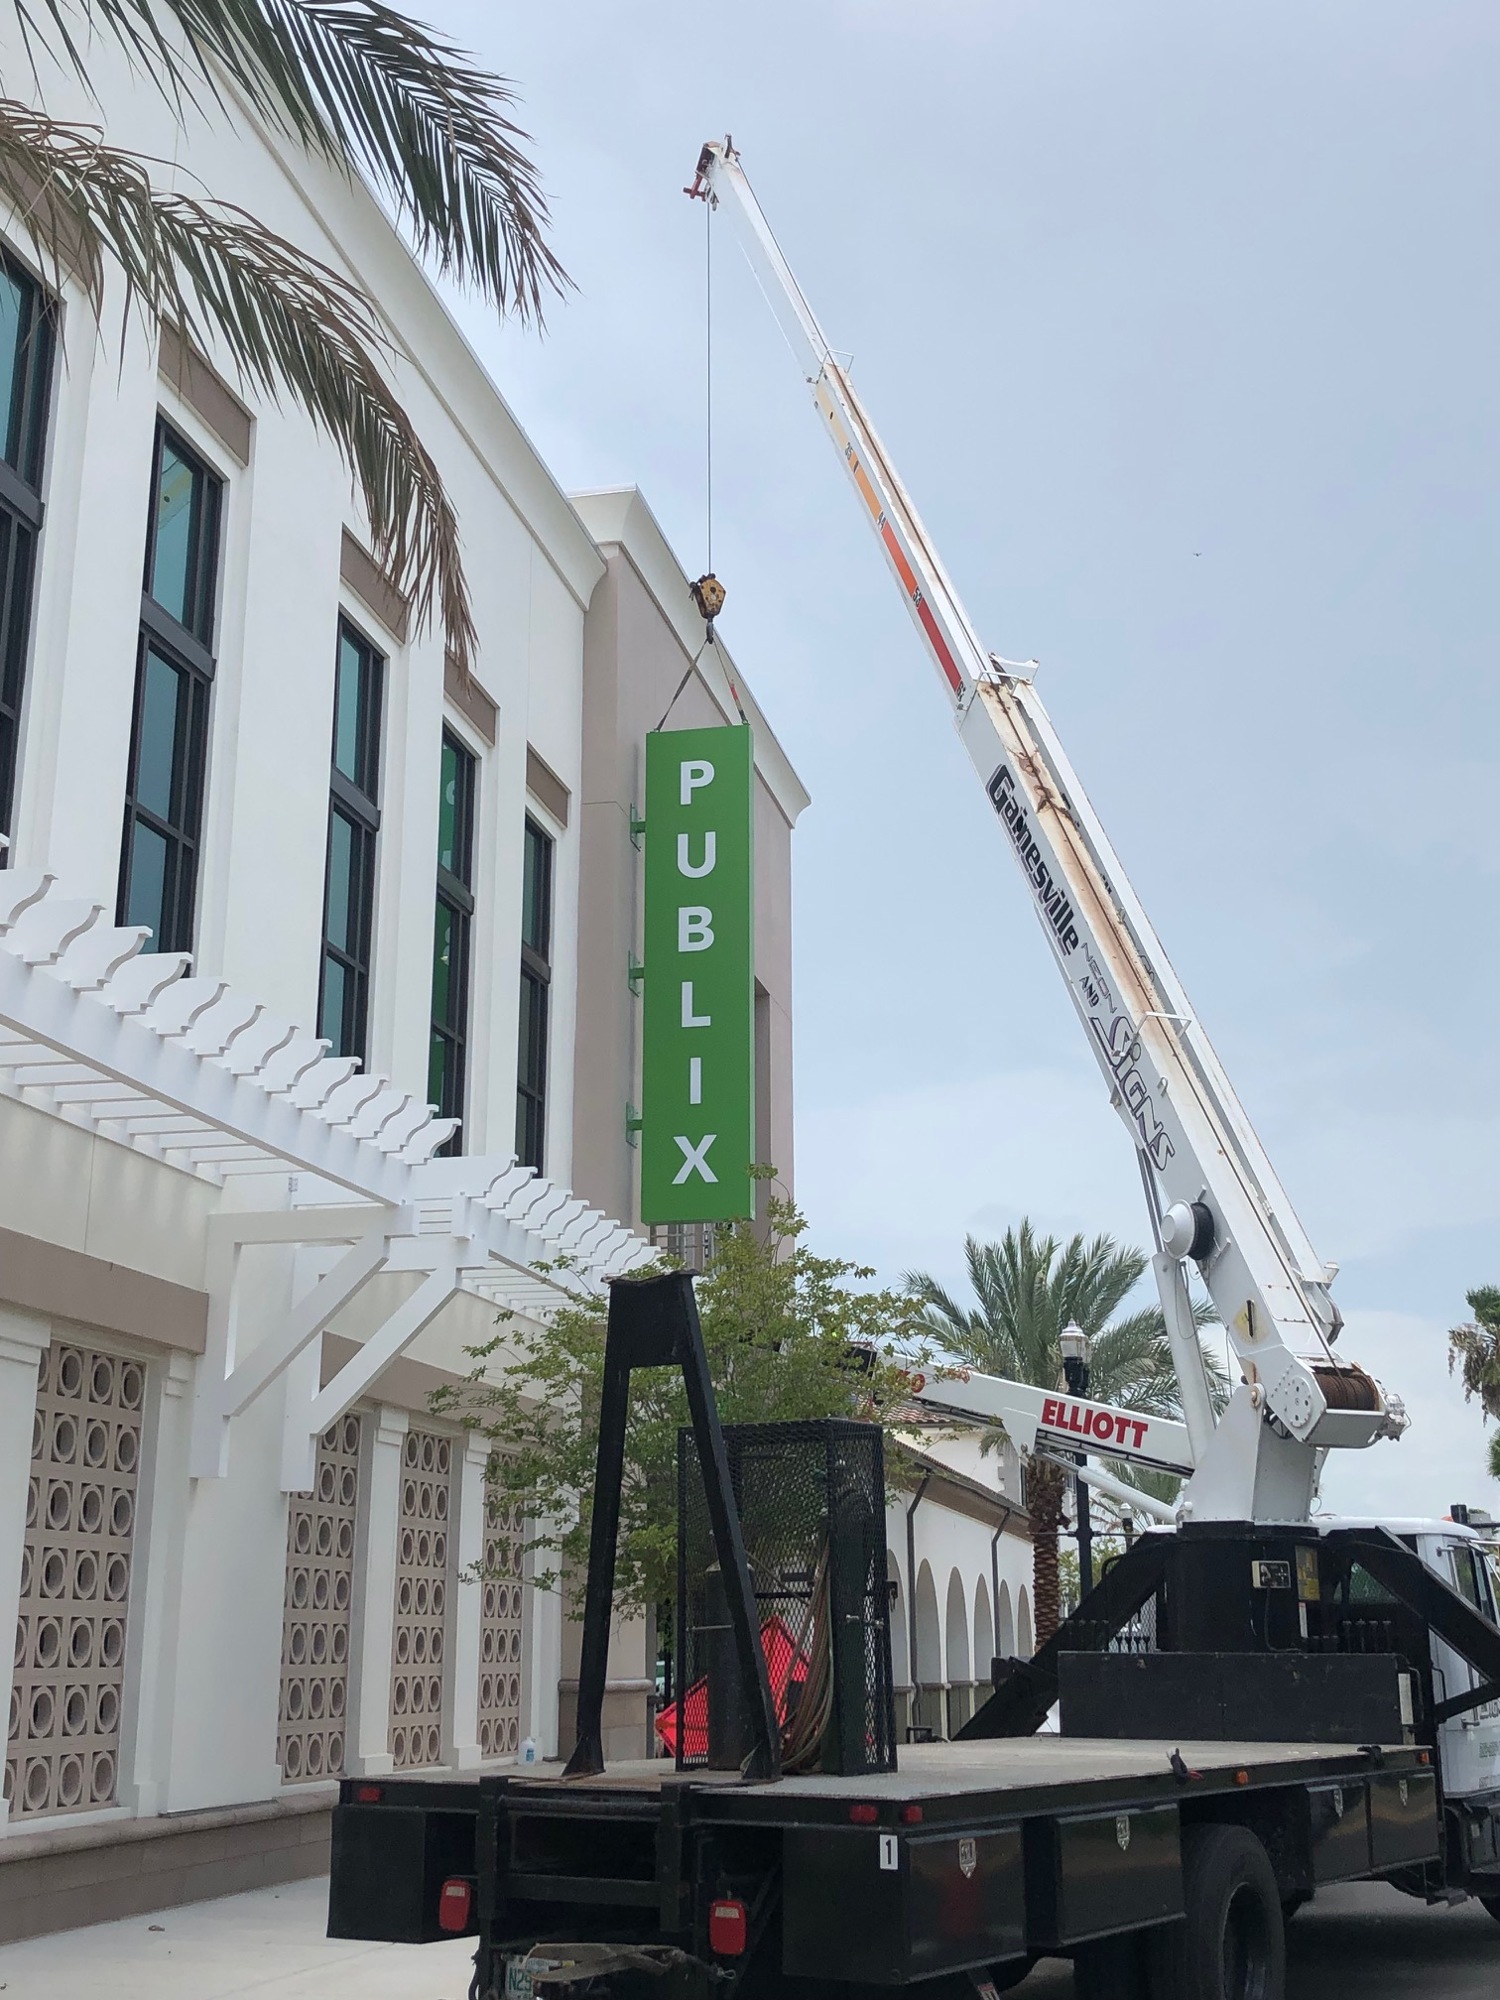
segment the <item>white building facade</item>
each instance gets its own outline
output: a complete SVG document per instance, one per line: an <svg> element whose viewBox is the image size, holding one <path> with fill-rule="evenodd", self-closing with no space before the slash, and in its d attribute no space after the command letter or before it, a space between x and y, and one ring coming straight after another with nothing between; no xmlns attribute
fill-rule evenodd
<svg viewBox="0 0 1500 2000"><path fill-rule="evenodd" d="M888 1569L892 1584L891 1636L899 1731L903 1740L910 1730L938 1740L955 1734L989 1695L993 1660L1030 1656L1034 1649L1030 1523L1022 1501L1019 1460L1007 1440L993 1454L982 1451L978 1435L914 1420L899 1423L889 1448L904 1456L903 1486L892 1485L887 1511Z"/></svg>
<svg viewBox="0 0 1500 2000"><path fill-rule="evenodd" d="M636 896L631 819L586 808L633 797L630 744L597 745L646 708L692 630L686 578L635 495L591 496L604 545L551 476L373 199L242 119L175 129L167 106L98 44L89 55L99 101L48 75L46 105L160 161L255 214L379 300L396 389L441 470L461 523L480 652L466 681L377 564L339 458L295 411L250 405L215 361L129 318L99 335L80 287L38 269L17 218L0 215L0 1508L0 1628L17 1636L0 1677L7 1727L0 1825L0 1938L314 1871L323 1864L333 1777L503 1765L526 1737L557 1750L564 1621L558 1596L528 1588L520 1522L486 1495L485 1448L431 1413L431 1392L463 1376L502 1308L536 1317L557 1295L536 1267L565 1253L594 1284L652 1255L637 1224L628 1113L640 1090L628 961L601 958L588 913ZM753 713L766 849L758 981L777 1011L773 1122L790 1183L789 833L807 798L759 711ZM580 1017L583 956L625 1023L604 1073ZM627 632L600 593L611 568L647 579ZM643 1748L645 1662L620 1667ZM590 690L589 658L609 655L609 719ZM589 1158L573 1191L575 1139Z"/></svg>
<svg viewBox="0 0 1500 2000"><path fill-rule="evenodd" d="M684 574L638 494L564 495L372 198L241 119L178 129L102 44L90 56L110 141L168 160L337 268L380 302L396 386L458 509L480 647L467 681L376 564L339 458L293 410L251 406L224 367L129 318L100 338L79 288L48 289L15 218L0 214L0 1160L0 1630L17 1636L0 1688L7 1724L0 1826L0 1939L319 1870L335 1777L503 1766L528 1736L549 1755L568 1726L572 1656L559 1598L528 1587L521 1522L486 1494L486 1451L429 1407L507 1310L538 1316L556 1295L535 1267L566 1252L593 1283L646 1259L627 1118L638 1093L639 852L632 834L642 744L699 643ZM890 1509L903 1718L944 1733L971 1705L991 1647L1029 1649L1016 1526L986 1483L935 1465L907 1567L905 1500ZM807 794L736 671L756 743L758 1151L792 1187L790 836ZM612 1659L613 1751L646 1748L654 1662L634 1629ZM723 660L708 659L672 716L676 727L739 720ZM48 76L47 108L87 122L99 106Z"/></svg>

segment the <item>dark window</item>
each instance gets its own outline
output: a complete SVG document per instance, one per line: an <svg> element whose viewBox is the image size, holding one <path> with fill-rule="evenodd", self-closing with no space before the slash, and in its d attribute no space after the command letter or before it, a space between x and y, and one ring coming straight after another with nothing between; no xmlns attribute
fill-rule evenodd
<svg viewBox="0 0 1500 2000"><path fill-rule="evenodd" d="M1470 1604L1488 1618L1492 1618L1494 1614L1490 1599L1488 1570L1482 1551L1473 1544L1451 1548L1450 1552L1459 1593Z"/></svg>
<svg viewBox="0 0 1500 2000"><path fill-rule="evenodd" d="M215 662L212 648L222 483L164 423L157 423L118 902L119 922L149 928L148 950L191 949L208 741L210 694Z"/></svg>
<svg viewBox="0 0 1500 2000"><path fill-rule="evenodd" d="M196 457L165 425L158 425L154 485L155 501L147 559L146 584L149 612L166 613L173 624L203 645L211 645L217 556L220 485Z"/></svg>
<svg viewBox="0 0 1500 2000"><path fill-rule="evenodd" d="M0 833L10 835L28 644L36 547L43 514L40 487L54 339L53 310L37 286L0 251Z"/></svg>
<svg viewBox="0 0 1500 2000"><path fill-rule="evenodd" d="M319 1032L331 1042L333 1053L365 1059L373 924L383 670L384 660L349 624L340 620L337 648L323 948L320 983Z"/></svg>
<svg viewBox="0 0 1500 2000"><path fill-rule="evenodd" d="M517 1160L542 1172L544 1159L552 903L553 840L528 817L525 826L516 1145Z"/></svg>
<svg viewBox="0 0 1500 2000"><path fill-rule="evenodd" d="M475 757L445 730L442 741L429 1070L429 1100L440 1116L462 1118L464 1111L469 992L470 932L473 913L473 847L477 765ZM457 1151L459 1134L455 1134L442 1150Z"/></svg>

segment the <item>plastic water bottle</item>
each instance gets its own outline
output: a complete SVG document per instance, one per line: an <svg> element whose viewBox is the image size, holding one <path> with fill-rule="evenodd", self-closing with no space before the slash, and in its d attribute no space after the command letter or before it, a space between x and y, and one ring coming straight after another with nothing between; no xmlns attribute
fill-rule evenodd
<svg viewBox="0 0 1500 2000"><path fill-rule="evenodd" d="M526 1765L536 1764L537 1758L537 1745L533 1737L527 1736L522 1742L519 1748L518 1759L521 1764Z"/></svg>

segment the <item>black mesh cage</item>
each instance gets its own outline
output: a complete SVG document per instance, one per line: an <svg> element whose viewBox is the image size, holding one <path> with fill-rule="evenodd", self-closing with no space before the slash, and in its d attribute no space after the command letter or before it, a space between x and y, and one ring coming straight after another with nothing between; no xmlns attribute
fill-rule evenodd
<svg viewBox="0 0 1500 2000"><path fill-rule="evenodd" d="M741 1522L760 1633L782 1737L784 1768L848 1774L895 1770L896 1758L889 1618L882 1431L878 1425L840 1420L724 1427L733 1497ZM680 1768L738 1768L752 1738L707 1510L701 1463L693 1433L684 1429L678 1440L679 1539L675 1700L658 1725Z"/></svg>

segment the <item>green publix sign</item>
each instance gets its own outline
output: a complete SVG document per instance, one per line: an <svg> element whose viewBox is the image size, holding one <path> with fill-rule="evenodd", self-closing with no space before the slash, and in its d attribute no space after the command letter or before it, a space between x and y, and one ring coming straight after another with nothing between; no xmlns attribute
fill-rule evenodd
<svg viewBox="0 0 1500 2000"><path fill-rule="evenodd" d="M735 1220L753 1214L754 1085L753 1062L753 743L748 725L651 733L646 740L643 1092L641 1135L641 1218L650 1223Z"/></svg>

